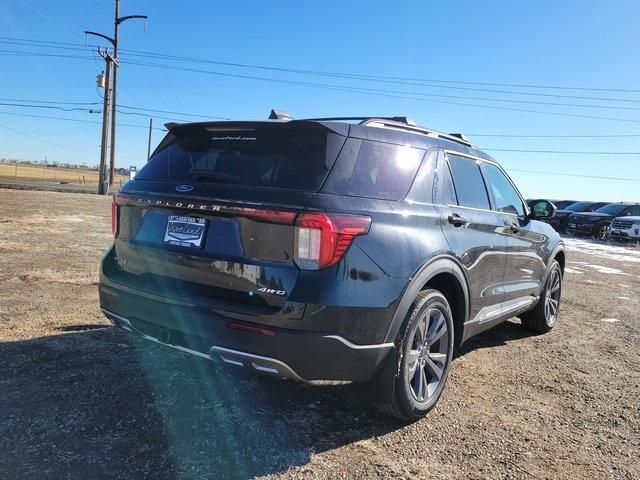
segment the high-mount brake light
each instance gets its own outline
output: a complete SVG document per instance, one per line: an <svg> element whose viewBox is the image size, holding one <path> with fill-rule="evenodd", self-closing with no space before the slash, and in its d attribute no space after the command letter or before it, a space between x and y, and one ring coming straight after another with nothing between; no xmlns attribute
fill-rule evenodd
<svg viewBox="0 0 640 480"><path fill-rule="evenodd" d="M316 270L329 267L339 262L344 255L356 236L365 234L370 230L371 218L367 216L327 213L302 213L297 218L295 223L296 227L294 255L295 262L301 269Z"/></svg>

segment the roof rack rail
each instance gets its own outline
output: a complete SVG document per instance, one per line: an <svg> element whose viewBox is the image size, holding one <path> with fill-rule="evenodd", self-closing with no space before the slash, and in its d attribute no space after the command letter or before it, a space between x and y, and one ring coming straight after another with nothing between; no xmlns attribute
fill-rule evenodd
<svg viewBox="0 0 640 480"><path fill-rule="evenodd" d="M476 147L462 134L458 133L450 134L437 131L418 126L415 123L411 124L406 122L398 121L397 118L407 118L405 117L398 117L386 118L382 117L380 118L370 118L363 121L361 125L395 129L412 131L412 132L424 134L433 137L442 138L474 148Z"/></svg>
<svg viewBox="0 0 640 480"><path fill-rule="evenodd" d="M381 119L385 120L401 122L406 124L415 126L415 122L411 118L403 116L385 117L359 116L354 117L331 117L313 118L303 119L309 121L360 121L362 125L363 123L369 120L376 119L380 120Z"/></svg>

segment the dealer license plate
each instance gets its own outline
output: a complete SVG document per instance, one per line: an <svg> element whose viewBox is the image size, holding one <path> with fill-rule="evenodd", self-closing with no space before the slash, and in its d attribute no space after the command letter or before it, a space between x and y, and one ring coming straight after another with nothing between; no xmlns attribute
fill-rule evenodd
<svg viewBox="0 0 640 480"><path fill-rule="evenodd" d="M206 228L206 220L202 218L183 216L169 216L163 242L166 244L190 248L201 248L203 239Z"/></svg>

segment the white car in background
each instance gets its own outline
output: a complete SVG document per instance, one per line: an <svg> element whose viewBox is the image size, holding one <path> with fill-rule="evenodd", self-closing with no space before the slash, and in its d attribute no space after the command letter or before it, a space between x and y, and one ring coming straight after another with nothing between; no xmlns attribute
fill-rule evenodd
<svg viewBox="0 0 640 480"><path fill-rule="evenodd" d="M610 238L618 240L640 240L640 216L627 216L623 217L618 217L613 220L610 229Z"/></svg>

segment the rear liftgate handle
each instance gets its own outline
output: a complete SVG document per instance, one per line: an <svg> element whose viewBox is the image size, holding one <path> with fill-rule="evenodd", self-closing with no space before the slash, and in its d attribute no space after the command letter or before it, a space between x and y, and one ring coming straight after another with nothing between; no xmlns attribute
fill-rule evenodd
<svg viewBox="0 0 640 480"><path fill-rule="evenodd" d="M467 224L467 220L456 213L454 213L448 216L448 222L456 227L459 227L464 225Z"/></svg>

